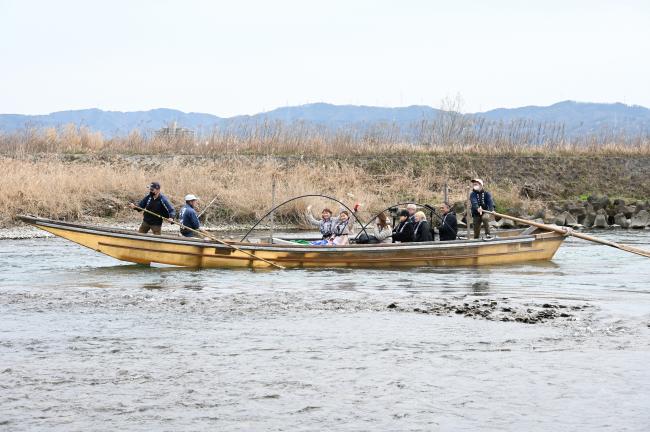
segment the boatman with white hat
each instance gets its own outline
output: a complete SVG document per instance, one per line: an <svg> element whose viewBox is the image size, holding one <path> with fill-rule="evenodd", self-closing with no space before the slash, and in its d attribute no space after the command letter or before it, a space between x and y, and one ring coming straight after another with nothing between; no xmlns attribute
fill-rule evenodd
<svg viewBox="0 0 650 432"><path fill-rule="evenodd" d="M478 240L481 230L481 225L483 225L487 239L491 239L489 221L490 223L489 214L482 212L485 210L490 211L494 211L494 202L491 194L484 190L484 181L478 178L476 178L471 180L472 186L472 191L470 195L472 221L474 228L474 238Z"/></svg>
<svg viewBox="0 0 650 432"><path fill-rule="evenodd" d="M196 202L198 201L198 197L192 194L185 195L185 205L181 209L179 213L179 222L184 226L196 230L201 230L198 216L195 209ZM198 237L197 233L185 228L181 228L180 232L183 237Z"/></svg>

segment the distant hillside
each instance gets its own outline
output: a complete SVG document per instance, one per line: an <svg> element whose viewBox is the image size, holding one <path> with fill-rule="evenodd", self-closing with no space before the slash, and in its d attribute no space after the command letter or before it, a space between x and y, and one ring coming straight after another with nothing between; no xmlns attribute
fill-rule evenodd
<svg viewBox="0 0 650 432"><path fill-rule="evenodd" d="M180 126L199 132L208 132L216 128L259 123L265 120L280 121L291 123L298 121L312 123L333 129L350 126L370 126L380 123L390 123L406 130L423 119L432 120L441 114L440 110L427 106L413 106L392 108L315 103L305 105L279 108L263 113L225 118L203 113L188 113L171 109L155 109L147 111L122 112L93 109L55 112L47 115L32 115L0 114L0 131L11 132L30 127L58 127L71 123L102 132L106 136L124 135L136 129L146 133L157 130L174 121ZM494 121L510 122L522 119L542 123L564 123L567 135L574 136L601 132L605 130L632 135L650 134L650 110L640 106L629 106L621 103L605 104L565 101L546 107L531 106L509 109L498 109L466 115L481 117Z"/></svg>
<svg viewBox="0 0 650 432"><path fill-rule="evenodd" d="M414 106L390 108L369 106L335 105L324 103L315 103L298 106L277 108L271 111L250 116L241 116L234 119L241 119L246 118L256 120L265 118L289 122L300 121L305 121L332 127L354 124L368 124L384 122L396 123L402 125L408 125L424 118L433 119L439 114L440 110L425 106Z"/></svg>
<svg viewBox="0 0 650 432"><path fill-rule="evenodd" d="M626 133L631 135L646 134L650 133L650 109L640 106L631 106L620 103L607 104L591 103L584 103L572 101L564 101L545 107L531 106L509 109L501 108L475 114L488 119L507 122L519 119L525 119L540 123L564 123L568 135L581 135L601 132L605 130Z"/></svg>
<svg viewBox="0 0 650 432"><path fill-rule="evenodd" d="M105 111L93 108L93 109L76 110L56 112L48 115L24 115L0 114L0 130L7 131L14 131L28 127L59 127L70 123L81 126L86 126L93 130L102 132L105 136L112 136L126 134L134 130L139 130L143 132L155 131L175 121L181 126L195 130L211 129L222 124L224 120L211 114L195 113L186 113L176 110L163 108L144 111L123 112L115 111Z"/></svg>

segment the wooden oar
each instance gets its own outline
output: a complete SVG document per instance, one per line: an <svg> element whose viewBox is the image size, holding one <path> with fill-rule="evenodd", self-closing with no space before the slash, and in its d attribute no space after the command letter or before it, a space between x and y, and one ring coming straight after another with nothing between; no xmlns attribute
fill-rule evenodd
<svg viewBox="0 0 650 432"><path fill-rule="evenodd" d="M200 218L214 202L217 200L218 196L215 196L210 202L210 203L196 216Z"/></svg>
<svg viewBox="0 0 650 432"><path fill-rule="evenodd" d="M210 234L206 232L198 231L186 226L179 222L175 222L170 222L171 224L175 224L182 228L203 236L205 236L221 244L243 253L252 257L252 258L260 260L273 266L283 270L286 268L261 257L255 255L247 251L241 249L233 245L223 241ZM147 209L142 208L138 206L134 205L133 208L137 209L152 215L160 218L164 220L169 220L157 214Z"/></svg>
<svg viewBox="0 0 650 432"><path fill-rule="evenodd" d="M561 227L554 225L549 225L536 222L491 211L482 211L486 213L503 218L508 219L527 225L533 226L550 231L579 238L585 240L609 246L649 258L650 258L650 251L648 251L630 246L613 242L581 233L575 231L567 227Z"/></svg>

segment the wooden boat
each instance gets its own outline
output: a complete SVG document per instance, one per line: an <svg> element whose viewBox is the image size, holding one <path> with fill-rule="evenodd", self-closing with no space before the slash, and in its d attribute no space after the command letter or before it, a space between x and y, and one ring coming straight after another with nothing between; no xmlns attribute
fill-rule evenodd
<svg viewBox="0 0 650 432"><path fill-rule="evenodd" d="M266 243L232 242L237 248L287 268L317 268L340 267L381 268L497 265L546 260L551 260L565 237L558 233L546 231L532 227L527 229L502 231L492 240L458 240L454 241L395 244L352 245L336 247L292 244L283 240L282 244ZM142 234L130 231L71 223L30 216L18 216L21 220L53 234L123 261L144 264L156 263L195 268L273 268L270 264L222 244L206 240L167 235Z"/></svg>

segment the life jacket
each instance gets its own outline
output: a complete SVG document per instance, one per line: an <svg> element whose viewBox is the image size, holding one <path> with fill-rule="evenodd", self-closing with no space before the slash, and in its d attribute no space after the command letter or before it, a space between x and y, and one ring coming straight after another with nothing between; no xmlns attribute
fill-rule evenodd
<svg viewBox="0 0 650 432"><path fill-rule="evenodd" d="M333 234L332 230L333 218L331 217L327 220L322 219L320 222L319 226L319 230L323 238L325 238L329 237Z"/></svg>
<svg viewBox="0 0 650 432"><path fill-rule="evenodd" d="M332 232L333 235L338 236L347 235L348 233L349 232L345 232L347 228L349 221L349 219L344 222L342 221L338 223L333 227Z"/></svg>

